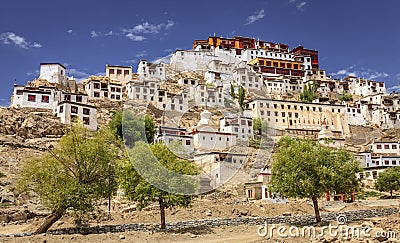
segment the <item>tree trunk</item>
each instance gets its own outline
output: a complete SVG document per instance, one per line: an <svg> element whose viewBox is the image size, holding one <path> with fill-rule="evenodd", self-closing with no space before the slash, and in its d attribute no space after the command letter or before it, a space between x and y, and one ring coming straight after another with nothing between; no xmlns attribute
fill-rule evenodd
<svg viewBox="0 0 400 243"><path fill-rule="evenodd" d="M390 198L393 199L393 190L390 190Z"/></svg>
<svg viewBox="0 0 400 243"><path fill-rule="evenodd" d="M166 228L165 219L165 207L163 199L160 196L159 201L160 208L161 222L161 229L165 229Z"/></svg>
<svg viewBox="0 0 400 243"><path fill-rule="evenodd" d="M36 231L35 230L34 234L39 234L46 233L49 228L57 221L62 217L66 210L64 209L60 210L58 210L49 215Z"/></svg>
<svg viewBox="0 0 400 243"><path fill-rule="evenodd" d="M316 197L312 197L313 204L315 213L316 221L317 223L321 222L321 220L318 204L318 199Z"/></svg>

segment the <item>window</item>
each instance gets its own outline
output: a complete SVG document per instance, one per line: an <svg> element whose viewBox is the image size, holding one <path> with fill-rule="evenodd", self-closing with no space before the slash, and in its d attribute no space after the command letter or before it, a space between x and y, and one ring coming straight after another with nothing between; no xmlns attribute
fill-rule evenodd
<svg viewBox="0 0 400 243"><path fill-rule="evenodd" d="M397 145L392 145L392 149L397 149Z"/></svg>
<svg viewBox="0 0 400 243"><path fill-rule="evenodd" d="M71 106L71 113L77 114L78 112L78 107L74 106Z"/></svg>
<svg viewBox="0 0 400 243"><path fill-rule="evenodd" d="M98 92L94 92L94 97L99 98L100 97L100 93Z"/></svg>
<svg viewBox="0 0 400 243"><path fill-rule="evenodd" d="M115 99L115 95L113 94L111 94L111 99Z"/></svg>
<svg viewBox="0 0 400 243"><path fill-rule="evenodd" d="M45 95L42 95L42 102L45 103L49 103L49 96Z"/></svg>
<svg viewBox="0 0 400 243"><path fill-rule="evenodd" d="M122 74L122 70L118 69L117 71L117 75L121 75Z"/></svg>
<svg viewBox="0 0 400 243"><path fill-rule="evenodd" d="M129 70L124 70L124 76L130 75L129 74Z"/></svg>
<svg viewBox="0 0 400 243"><path fill-rule="evenodd" d="M82 102L82 96L81 95L77 95L76 98L76 102Z"/></svg>
<svg viewBox="0 0 400 243"><path fill-rule="evenodd" d="M382 149L382 145L377 145L376 148L378 149Z"/></svg>
<svg viewBox="0 0 400 243"><path fill-rule="evenodd" d="M62 107L61 105L59 108L59 113L63 113L64 109L63 105Z"/></svg>
<svg viewBox="0 0 400 243"><path fill-rule="evenodd" d="M384 145L384 149L389 149L389 145L385 144L387 145Z"/></svg>
<svg viewBox="0 0 400 243"><path fill-rule="evenodd" d="M85 125L90 125L90 118L88 117L83 117L83 121Z"/></svg>
<svg viewBox="0 0 400 243"><path fill-rule="evenodd" d="M108 92L104 92L104 97L108 97Z"/></svg>
<svg viewBox="0 0 400 243"><path fill-rule="evenodd" d="M116 95L116 99L119 100L120 100L120 95ZM145 99L146 99L146 98L145 97Z"/></svg>
<svg viewBox="0 0 400 243"><path fill-rule="evenodd" d="M190 140L186 140L186 145L191 145L191 141Z"/></svg>
<svg viewBox="0 0 400 243"><path fill-rule="evenodd" d="M98 83L94 83L94 89L100 89L100 84Z"/></svg>
<svg viewBox="0 0 400 243"><path fill-rule="evenodd" d="M71 96L69 95L65 95L64 98L65 101L70 101L71 100Z"/></svg>
<svg viewBox="0 0 400 243"><path fill-rule="evenodd" d="M16 94L18 95L22 95L23 94L23 90L17 90Z"/></svg>
<svg viewBox="0 0 400 243"><path fill-rule="evenodd" d="M116 88L116 92L121 92L121 88ZM147 90L146 89L146 91L147 91Z"/></svg>
<svg viewBox="0 0 400 243"><path fill-rule="evenodd" d="M36 95L28 95L28 101L32 102L36 102Z"/></svg>
<svg viewBox="0 0 400 243"><path fill-rule="evenodd" d="M109 72L109 74L114 74L114 72L115 74L114 69L110 69Z"/></svg>
<svg viewBox="0 0 400 243"><path fill-rule="evenodd" d="M83 114L86 115L90 115L90 109L87 108L83 108Z"/></svg>
<svg viewBox="0 0 400 243"><path fill-rule="evenodd" d="M115 92L115 87L111 87L111 92Z"/></svg>

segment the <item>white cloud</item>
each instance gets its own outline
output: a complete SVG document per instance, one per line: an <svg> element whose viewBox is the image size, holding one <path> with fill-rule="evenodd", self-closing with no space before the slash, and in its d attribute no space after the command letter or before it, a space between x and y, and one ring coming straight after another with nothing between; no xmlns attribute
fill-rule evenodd
<svg viewBox="0 0 400 243"><path fill-rule="evenodd" d="M36 70L32 72L27 72L27 76L38 76L39 74L39 70Z"/></svg>
<svg viewBox="0 0 400 243"><path fill-rule="evenodd" d="M114 35L114 32L112 30L110 31L109 32L104 34L105 36L109 36Z"/></svg>
<svg viewBox="0 0 400 243"><path fill-rule="evenodd" d="M399 91L400 89L400 85L397 85L387 88L388 91Z"/></svg>
<svg viewBox="0 0 400 243"><path fill-rule="evenodd" d="M304 2L304 1L300 3L296 6L299 11L304 11L305 7L307 3L308 2Z"/></svg>
<svg viewBox="0 0 400 243"><path fill-rule="evenodd" d="M145 37L138 35L134 35L133 33L130 33L126 34L126 37L134 41L142 41L146 39Z"/></svg>
<svg viewBox="0 0 400 243"><path fill-rule="evenodd" d="M72 31L74 30L70 29L66 31L68 32L66 33L72 34L74 32Z"/></svg>
<svg viewBox="0 0 400 243"><path fill-rule="evenodd" d="M171 29L175 24L173 21L169 20L166 22L168 23L152 24L148 22L144 22L135 26L131 29L125 29L122 31L128 32L126 33L145 34L157 34L161 32L159 31L165 30L163 29L167 30Z"/></svg>
<svg viewBox="0 0 400 243"><path fill-rule="evenodd" d="M3 44L9 45L9 44L13 43L17 46L24 49L37 48L41 48L42 46L42 45L36 42L31 42L26 40L24 37L16 35L15 33L11 32L5 32L0 35L0 41L3 41Z"/></svg>
<svg viewBox="0 0 400 243"><path fill-rule="evenodd" d="M247 21L245 25L251 24L258 20L262 19L262 17L263 19L265 15L264 13L264 9L260 10L257 14L257 12L253 15L247 17Z"/></svg>
<svg viewBox="0 0 400 243"><path fill-rule="evenodd" d="M164 52L170 52L174 51L170 48L166 49L165 48Z"/></svg>
<svg viewBox="0 0 400 243"><path fill-rule="evenodd" d="M90 33L92 38L98 37L99 35L96 31L92 30L91 33Z"/></svg>
<svg viewBox="0 0 400 243"><path fill-rule="evenodd" d="M131 64L138 63L138 60L136 59L129 59L131 60L127 60L121 61L124 63Z"/></svg>
<svg viewBox="0 0 400 243"><path fill-rule="evenodd" d="M170 63L170 59L172 55L173 54L169 54L169 55L162 57L158 57L151 61L149 62L157 64L162 62L165 63Z"/></svg>
<svg viewBox="0 0 400 243"><path fill-rule="evenodd" d="M289 4L294 5L296 6L297 10L302 11L304 11L307 4L307 2L306 1L296 0L289 0Z"/></svg>
<svg viewBox="0 0 400 243"><path fill-rule="evenodd" d="M356 65L353 65L346 68L340 70L336 72L330 73L330 75L339 78L343 78L347 76L353 76L368 79L366 80L370 80L385 79L390 77L389 73L384 72L380 72L372 69L368 69L361 67L356 69Z"/></svg>
<svg viewBox="0 0 400 243"><path fill-rule="evenodd" d="M146 51L140 51L140 52L135 55L135 56L139 58L142 57L147 56L148 55Z"/></svg>
<svg viewBox="0 0 400 243"><path fill-rule="evenodd" d="M109 32L105 33L93 30L91 32L91 37L93 38L101 36L116 36L123 35L129 39L133 41L143 41L147 39L146 35L153 34L158 34L165 31L170 30L175 24L173 21L169 20L167 22L158 24L154 24L147 22L148 21L136 25L132 28L122 28L118 31L116 31L110 30Z"/></svg>

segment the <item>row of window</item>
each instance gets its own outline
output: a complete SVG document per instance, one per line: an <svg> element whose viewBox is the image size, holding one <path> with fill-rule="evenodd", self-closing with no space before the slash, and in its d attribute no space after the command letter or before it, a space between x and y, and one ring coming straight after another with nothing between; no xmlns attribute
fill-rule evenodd
<svg viewBox="0 0 400 243"><path fill-rule="evenodd" d="M303 109L309 111L310 111L310 107L313 112L319 111L317 112L322 112L322 107L311 107L307 106L303 107L302 105L298 106L299 105L286 105L286 108L289 110L293 108L294 110L298 110L299 107L299 110L303 111ZM285 109L285 105L281 104L279 107L281 108L279 109ZM273 104L274 109L278 109L278 104ZM264 107L264 103L260 102L260 107L262 108ZM266 108L270 108L270 104L268 103L266 103ZM339 109L337 109L337 112L339 113L342 111ZM335 110L336 109L332 108L332 112L335 112ZM253 108L255 108L255 104L253 104Z"/></svg>
<svg viewBox="0 0 400 243"><path fill-rule="evenodd" d="M109 69L109 74L112 75L110 74L115 74L115 70L117 75L122 75L122 71L124 71L124 76L129 75L130 71L129 70L113 69Z"/></svg>
<svg viewBox="0 0 400 243"><path fill-rule="evenodd" d="M81 95L76 95L75 99L77 103L78 102L82 102L83 99ZM71 101L71 95L64 95L64 100L67 101Z"/></svg>
<svg viewBox="0 0 400 243"><path fill-rule="evenodd" d="M49 103L49 96L47 95L42 95L41 98L41 102L44 103ZM28 95L28 101L32 102L36 102L36 95Z"/></svg>
<svg viewBox="0 0 400 243"><path fill-rule="evenodd" d="M78 114L78 112L79 108L76 106L71 106L71 109L70 110L72 114ZM90 109L86 108L83 108L82 114L83 113L85 115L90 115ZM59 113L63 113L64 111L64 106L60 106L59 109Z"/></svg>
<svg viewBox="0 0 400 243"><path fill-rule="evenodd" d="M400 161L393 160L389 161L391 160L384 160L383 162L382 160L382 165L400 165ZM375 165L378 166L380 165L380 161L378 160L374 161L371 161L374 163L375 161Z"/></svg>
<svg viewBox="0 0 400 243"><path fill-rule="evenodd" d="M93 86L94 89L101 89L99 88L101 87L101 88L107 88L107 86L103 86L102 84L102 87L100 86L100 84L101 83L94 83ZM121 88L111 87L110 90L111 88L111 92L121 92Z"/></svg>
<svg viewBox="0 0 400 243"><path fill-rule="evenodd" d="M390 145L389 144L385 144L383 147L385 149L390 149ZM396 144L392 144L391 147L393 149L397 149L398 147L398 145ZM382 146L381 144L377 144L376 147L376 149L382 149Z"/></svg>
<svg viewBox="0 0 400 243"><path fill-rule="evenodd" d="M111 94L110 99L121 100L121 96L119 95ZM94 97L96 98L100 98L100 92L94 92ZM108 92L104 92L104 97L108 98Z"/></svg>

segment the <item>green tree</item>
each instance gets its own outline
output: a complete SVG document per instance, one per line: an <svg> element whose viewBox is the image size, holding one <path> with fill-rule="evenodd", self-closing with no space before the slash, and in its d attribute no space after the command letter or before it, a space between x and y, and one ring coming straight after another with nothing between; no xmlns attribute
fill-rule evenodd
<svg viewBox="0 0 400 243"><path fill-rule="evenodd" d="M124 139L125 145L132 148L136 141L146 141L151 144L154 140L155 131L155 124L152 118L148 115L142 116L135 115L132 111L128 110L123 111L125 112L115 112L112 120L109 125L111 129L119 138Z"/></svg>
<svg viewBox="0 0 400 243"><path fill-rule="evenodd" d="M391 167L387 169L384 172L380 173L375 184L375 188L380 191L382 192L384 191L388 192L389 190L391 198L393 197L393 191L400 190L400 167Z"/></svg>
<svg viewBox="0 0 400 243"><path fill-rule="evenodd" d="M184 181L181 179L177 180L172 173L178 173L182 175L197 175L199 170L194 164L186 160L180 159L173 153L168 148L165 144L152 144L148 145L143 142L137 142L133 148L128 150L129 157L133 162L127 161L120 167L119 176L119 183L124 193L125 197L138 203L138 208L141 209L154 202L158 202L160 208L161 224L161 228L165 229L165 209L170 207L177 206L188 207L193 196L187 194L192 194L197 190L198 182ZM163 167L167 169L167 172L161 170L157 167L148 166L159 162ZM182 189L183 194L172 193L165 189L171 189ZM189 188L179 188L183 185L189 185ZM164 186L169 188L159 189Z"/></svg>
<svg viewBox="0 0 400 243"><path fill-rule="evenodd" d="M116 162L120 149L115 145L116 140L115 137L109 129L103 128L95 132L88 131L81 122L72 125L71 130L65 135L61 139L58 145L41 156L31 158L24 161L18 176L17 187L22 191L28 192L33 191L39 195L44 205L53 211L45 220L35 233L44 233L69 209L79 213L84 213L92 211L100 200L109 198L116 192L117 186L115 174L116 168Z"/></svg>
<svg viewBox="0 0 400 243"><path fill-rule="evenodd" d="M254 119L253 120L253 131L257 133L259 135L266 135L267 133L268 125L267 121L264 121L260 118L256 118Z"/></svg>
<svg viewBox="0 0 400 243"><path fill-rule="evenodd" d="M239 86L238 91L238 102L241 109L242 110L244 110L244 105L245 95L245 91L243 87L241 86Z"/></svg>
<svg viewBox="0 0 400 243"><path fill-rule="evenodd" d="M301 92L299 97L300 101L307 102L309 103L318 98L319 96L317 91L318 85L314 80L311 84L305 85L303 91Z"/></svg>
<svg viewBox="0 0 400 243"><path fill-rule="evenodd" d="M271 189L283 196L287 197L310 198L313 203L317 223L321 221L318 205L318 198L327 192L332 191L339 193L349 193L357 191L361 185L356 175L360 170L359 162L355 160L353 155L348 151L341 149L335 149L322 146L316 141L309 139L294 139L287 137L283 137L278 143L278 149L273 159L271 172Z"/></svg>
<svg viewBox="0 0 400 243"><path fill-rule="evenodd" d="M146 115L145 118L145 130L146 136L148 143L152 143L154 142L154 138L156 129L155 128L155 124L153 120L150 116Z"/></svg>
<svg viewBox="0 0 400 243"><path fill-rule="evenodd" d="M339 97L338 99L341 101L351 101L352 99L352 95L346 92L343 92Z"/></svg>
<svg viewBox="0 0 400 243"><path fill-rule="evenodd" d="M234 98L236 97L235 92L234 86L231 82L230 91L231 97Z"/></svg>

